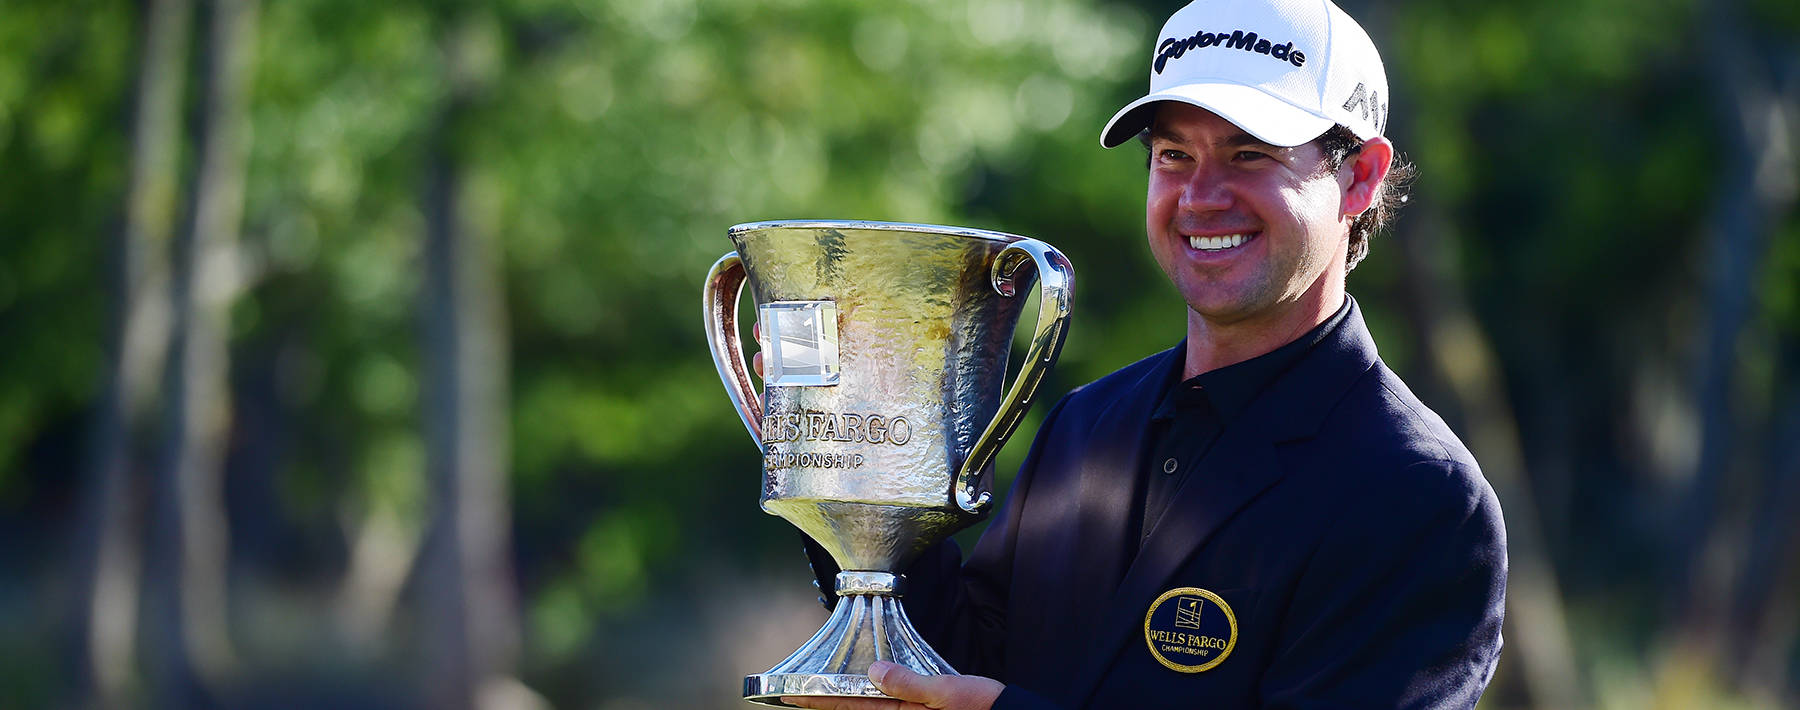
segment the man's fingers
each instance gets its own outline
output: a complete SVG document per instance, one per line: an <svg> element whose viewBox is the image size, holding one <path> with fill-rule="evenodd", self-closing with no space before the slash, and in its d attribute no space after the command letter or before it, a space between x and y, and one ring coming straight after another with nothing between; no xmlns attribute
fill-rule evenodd
<svg viewBox="0 0 1800 710"><path fill-rule="evenodd" d="M765 378L763 359L763 355L760 350L752 355L752 367L754 371L759 378ZM760 346L762 339L760 328L760 320L753 322L753 338Z"/></svg>
<svg viewBox="0 0 1800 710"><path fill-rule="evenodd" d="M828 696L782 696L781 701L790 705L818 710L901 710L906 707L913 707L892 699L851 698Z"/></svg>
<svg viewBox="0 0 1800 710"><path fill-rule="evenodd" d="M953 675L921 675L897 664L878 660L871 665L869 674L876 687L886 694L910 703L904 707L915 707L912 703L929 708L949 710L988 710L1005 686L994 679L977 676Z"/></svg>
<svg viewBox="0 0 1800 710"><path fill-rule="evenodd" d="M784 703L818 710L988 710L1005 686L992 679L976 676L948 675L922 675L892 662L877 661L869 668L869 676L879 690L895 699L853 698L818 696L782 697Z"/></svg>
<svg viewBox="0 0 1800 710"><path fill-rule="evenodd" d="M913 672L899 665L883 661L878 661L871 665L869 677L883 693L898 699L854 698L823 696L812 696L782 697L783 702L816 710L914 710L926 707L923 702L902 702L907 701L921 701L921 699L904 694L929 678Z"/></svg>

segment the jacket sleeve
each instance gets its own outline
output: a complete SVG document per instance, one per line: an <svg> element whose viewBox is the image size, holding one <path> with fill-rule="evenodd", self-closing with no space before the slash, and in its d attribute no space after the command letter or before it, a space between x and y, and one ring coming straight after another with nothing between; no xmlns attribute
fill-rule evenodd
<svg viewBox="0 0 1800 710"><path fill-rule="evenodd" d="M1340 508L1344 513L1305 566L1281 624L1280 641L1260 688L1265 707L1294 710L1367 706L1431 709L1473 708L1493 673L1500 651L1506 569L1505 530L1494 494L1471 464L1443 461L1413 463L1402 480L1420 484L1420 490L1361 498Z"/></svg>

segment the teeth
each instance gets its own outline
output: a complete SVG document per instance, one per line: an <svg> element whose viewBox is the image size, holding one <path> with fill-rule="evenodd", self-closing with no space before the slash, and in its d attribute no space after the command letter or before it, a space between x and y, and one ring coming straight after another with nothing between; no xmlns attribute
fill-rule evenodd
<svg viewBox="0 0 1800 710"><path fill-rule="evenodd" d="M1242 233L1224 236L1210 237L1190 236L1188 240L1191 248L1198 250L1205 250L1210 251L1227 249L1236 247L1244 243L1248 237Z"/></svg>

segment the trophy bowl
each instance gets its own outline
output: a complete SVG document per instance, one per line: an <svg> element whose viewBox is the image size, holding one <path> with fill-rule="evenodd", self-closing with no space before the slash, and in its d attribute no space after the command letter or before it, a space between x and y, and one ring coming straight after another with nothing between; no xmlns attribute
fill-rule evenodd
<svg viewBox="0 0 1800 710"><path fill-rule="evenodd" d="M870 662L890 660L923 674L956 673L915 631L899 601L902 571L925 549L983 518L988 509L991 463L1016 428L1062 345L1070 313L1074 274L1066 257L1044 242L1011 234L958 227L861 221L778 221L736 225L727 233L737 249L715 262L703 288L708 343L727 393L763 456L762 508L798 527L832 555L842 570L833 589L840 599L823 629L771 670L745 678L744 697L751 702L782 707L781 696L885 697L866 676ZM747 280L757 306L765 373L760 397L751 380L740 342L737 304ZM1010 388L1004 383L1012 341L1033 277L1038 282L1039 310L1026 355Z"/></svg>

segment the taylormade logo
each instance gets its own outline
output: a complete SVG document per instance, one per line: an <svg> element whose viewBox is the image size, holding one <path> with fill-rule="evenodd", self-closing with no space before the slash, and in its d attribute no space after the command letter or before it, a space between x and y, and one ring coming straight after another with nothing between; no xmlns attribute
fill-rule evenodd
<svg viewBox="0 0 1800 710"><path fill-rule="evenodd" d="M1277 60L1288 62L1295 67L1302 67L1306 59L1305 53L1294 50L1292 41L1276 44L1265 38L1259 38L1256 33L1234 30L1228 34L1224 32L1199 32L1189 37L1166 39L1159 45L1158 54L1153 66L1155 72L1161 74L1169 60L1179 58L1191 50L1221 45L1229 49L1237 49L1269 56Z"/></svg>

